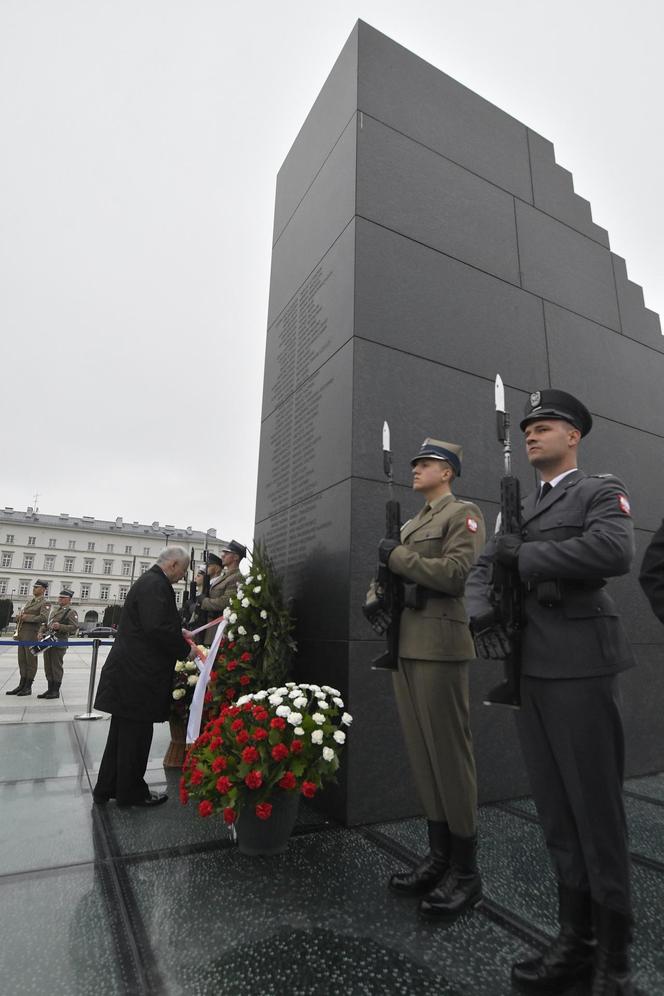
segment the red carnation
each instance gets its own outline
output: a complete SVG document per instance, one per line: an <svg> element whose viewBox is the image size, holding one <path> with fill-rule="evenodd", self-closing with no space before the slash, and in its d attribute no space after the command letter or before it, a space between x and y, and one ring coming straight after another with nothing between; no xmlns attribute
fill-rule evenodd
<svg viewBox="0 0 664 996"><path fill-rule="evenodd" d="M194 769L196 770L192 770L190 777L190 781L192 785L196 786L202 783L204 776L203 772L199 769Z"/></svg>
<svg viewBox="0 0 664 996"><path fill-rule="evenodd" d="M271 720L270 725L273 728L283 730L286 726L286 722L284 718L280 717L276 717Z"/></svg>
<svg viewBox="0 0 664 996"><path fill-rule="evenodd" d="M294 739L291 743L291 753L298 753L302 751L303 745L302 741L298 739Z"/></svg>
<svg viewBox="0 0 664 996"><path fill-rule="evenodd" d="M291 771L287 771L282 778L278 782L279 787L285 790L290 790L296 787L296 777Z"/></svg>
<svg viewBox="0 0 664 996"><path fill-rule="evenodd" d="M230 789L232 784L230 780L227 776L223 775L219 777L216 783L216 790L221 794L226 794Z"/></svg>
<svg viewBox="0 0 664 996"><path fill-rule="evenodd" d="M301 791L304 796L308 798L312 798L315 794L317 788L316 784L310 781L304 781L302 784Z"/></svg>
<svg viewBox="0 0 664 996"><path fill-rule="evenodd" d="M235 645L235 642L229 642L227 645L227 649L230 650L234 649Z"/></svg>
<svg viewBox="0 0 664 996"><path fill-rule="evenodd" d="M226 668L227 671L231 672L237 668L238 667L238 663L236 660L232 660L227 663Z"/></svg>
<svg viewBox="0 0 664 996"><path fill-rule="evenodd" d="M240 657L240 661L244 663L251 661L252 657L252 655L247 652L243 652Z"/></svg>
<svg viewBox="0 0 664 996"><path fill-rule="evenodd" d="M186 789L182 787L179 791L179 798L182 805L187 805L189 799L189 795Z"/></svg>
<svg viewBox="0 0 664 996"><path fill-rule="evenodd" d="M258 705L253 708L253 714L254 718L257 722L261 722L267 719L269 715L267 711L263 706Z"/></svg>
<svg viewBox="0 0 664 996"><path fill-rule="evenodd" d="M265 802L257 805L256 804L255 811L257 817L262 820L266 820L270 818L272 810L272 804Z"/></svg>
<svg viewBox="0 0 664 996"><path fill-rule="evenodd" d="M242 675L241 677L240 675L239 681L240 685L245 686L249 684L251 679L250 678L250 677L246 675Z"/></svg>
<svg viewBox="0 0 664 996"><path fill-rule="evenodd" d="M226 697L230 700L236 697L236 690L233 688L228 688L226 691Z"/></svg>
<svg viewBox="0 0 664 996"><path fill-rule="evenodd" d="M213 807L212 803L208 800L204 800L199 803L198 808L198 812L201 817L206 817L210 816L213 812Z"/></svg>
<svg viewBox="0 0 664 996"><path fill-rule="evenodd" d="M242 730L236 735L236 740L239 745L245 744L249 739L249 734L247 730Z"/></svg>
<svg viewBox="0 0 664 996"><path fill-rule="evenodd" d="M252 746L247 746L242 752L241 756L243 762L247 764L251 764L258 760L259 754L256 748Z"/></svg>
<svg viewBox="0 0 664 996"><path fill-rule="evenodd" d="M218 773L226 769L227 765L225 758L221 757L217 757L212 761L211 769L214 773Z"/></svg>
<svg viewBox="0 0 664 996"><path fill-rule="evenodd" d="M223 743L223 739L219 736L214 736L210 742L210 750L214 752L218 750Z"/></svg>
<svg viewBox="0 0 664 996"><path fill-rule="evenodd" d="M231 807L226 807L223 811L223 818L226 824L230 824L234 823L237 815L235 810Z"/></svg>
<svg viewBox="0 0 664 996"><path fill-rule="evenodd" d="M205 704L209 704L213 701L213 697L211 692L208 689L205 693L204 698L204 702Z"/></svg>
<svg viewBox="0 0 664 996"><path fill-rule="evenodd" d="M213 669L210 673L210 682L215 682L217 679L218 675L216 671Z"/></svg>
<svg viewBox="0 0 664 996"><path fill-rule="evenodd" d="M262 784L262 773L258 770L253 770L248 773L244 780L248 788L253 789L260 788Z"/></svg>
<svg viewBox="0 0 664 996"><path fill-rule="evenodd" d="M242 718L236 718L231 724L231 730L234 731L241 730L244 726L244 722Z"/></svg>
<svg viewBox="0 0 664 996"><path fill-rule="evenodd" d="M242 706L242 711L247 712L251 712L253 707L251 701L246 701Z"/></svg>
<svg viewBox="0 0 664 996"><path fill-rule="evenodd" d="M253 730L252 737L255 741L262 741L268 737L268 733L264 728L258 727Z"/></svg>
<svg viewBox="0 0 664 996"><path fill-rule="evenodd" d="M283 760L288 756L289 752L287 747L283 743L278 743L272 748L271 754L273 759L278 762Z"/></svg>

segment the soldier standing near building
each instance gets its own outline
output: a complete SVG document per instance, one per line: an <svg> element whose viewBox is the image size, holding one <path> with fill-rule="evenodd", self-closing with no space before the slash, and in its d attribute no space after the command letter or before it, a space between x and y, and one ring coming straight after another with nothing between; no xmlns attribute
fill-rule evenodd
<svg viewBox="0 0 664 996"><path fill-rule="evenodd" d="M401 528L400 542L384 539L379 546L379 560L404 581L404 607L400 619L399 666L393 677L397 706L415 780L428 824L429 852L413 872L393 874L388 885L398 894L422 896L419 911L428 918L452 919L482 899L482 885L476 862L477 836L477 798L476 775L469 721L468 670L474 652L463 601L465 579L476 556L483 545L485 532L482 514L476 505L456 498L450 489L453 479L461 474L462 450L459 445L427 438L411 463L414 489L426 500L423 509Z"/></svg>
<svg viewBox="0 0 664 996"><path fill-rule="evenodd" d="M50 607L45 599L48 583L38 579L34 584L32 598L28 600L22 610L16 615L17 627L13 638L19 641L27 641L36 642L38 632L47 619ZM37 659L29 650L28 646L17 647L20 678L19 683L15 688L5 693L9 695L26 696L31 695L32 686L37 670Z"/></svg>
<svg viewBox="0 0 664 996"><path fill-rule="evenodd" d="M223 611L229 603L231 597L244 577L239 568L241 561L246 555L246 547L237 541L233 540L220 550L221 558L209 553L207 561L208 565L208 573L211 578L209 596L198 596L197 601L207 616L208 621L222 615ZM203 644L209 647L213 640L216 627L205 630Z"/></svg>
<svg viewBox="0 0 664 996"><path fill-rule="evenodd" d="M543 955L513 965L512 982L530 992L559 992L594 974L592 996L626 996L633 993L628 958L632 929L628 843L622 793L624 738L616 674L635 663L614 602L605 589L606 578L628 573L634 553L634 536L628 496L622 481L611 475L588 476L577 468L577 445L592 427L592 416L581 402L563 391L543 390L531 394L522 424L529 461L541 477L541 487L522 501L522 536L501 535L491 539L471 573L465 590L470 616L478 617L490 610L491 567L494 559L517 572L522 583L525 624L521 639L521 709L516 719L532 792L558 882L560 933Z"/></svg>
<svg viewBox="0 0 664 996"><path fill-rule="evenodd" d="M58 642L67 642L69 636L74 636L78 628L78 615L71 605L71 600L74 593L72 589L63 588L58 597L58 605L50 609L44 631L51 633L57 638ZM54 699L60 696L60 688L63 677L63 660L68 647L49 647L43 651L45 675L48 683L47 691L41 693L36 697L46 699ZM42 631L40 638L44 635Z"/></svg>

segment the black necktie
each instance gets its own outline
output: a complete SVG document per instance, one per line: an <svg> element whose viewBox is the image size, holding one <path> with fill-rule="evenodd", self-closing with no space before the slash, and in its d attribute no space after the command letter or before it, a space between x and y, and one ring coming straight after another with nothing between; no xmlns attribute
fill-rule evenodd
<svg viewBox="0 0 664 996"><path fill-rule="evenodd" d="M538 498L538 502L544 499L544 498L552 489L552 485L548 482L544 482L541 488Z"/></svg>

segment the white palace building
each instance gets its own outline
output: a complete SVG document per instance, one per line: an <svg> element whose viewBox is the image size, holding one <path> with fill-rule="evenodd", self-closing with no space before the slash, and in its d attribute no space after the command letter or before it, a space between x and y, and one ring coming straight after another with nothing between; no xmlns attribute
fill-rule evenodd
<svg viewBox="0 0 664 996"><path fill-rule="evenodd" d="M77 608L80 622L101 622L107 605L122 604L133 581L152 566L160 550L168 544L179 544L189 550L193 547L196 566L204 560L204 550L217 554L225 541L216 537L216 528L203 531L154 523L124 522L120 516L113 521L98 520L91 516L53 515L43 514L36 508L28 507L25 512L6 507L0 513L0 598L11 598L16 612L32 594L32 585L37 578L48 581L48 600L54 600L63 585L74 589L72 602ZM177 604L181 606L185 580L175 586Z"/></svg>

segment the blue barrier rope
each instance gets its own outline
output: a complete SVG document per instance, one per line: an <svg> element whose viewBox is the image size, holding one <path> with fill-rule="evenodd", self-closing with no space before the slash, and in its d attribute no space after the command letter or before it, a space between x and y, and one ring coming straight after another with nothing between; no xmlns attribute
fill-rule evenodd
<svg viewBox="0 0 664 996"><path fill-rule="evenodd" d="M100 640L95 639L90 641L78 640L53 642L49 641L47 644L43 644L43 649L48 649L52 647L93 646L96 644L103 645L113 645L114 640ZM0 640L0 645L13 646L17 647L21 646L25 646L29 647L38 645L41 642L36 639L28 641L17 640Z"/></svg>

